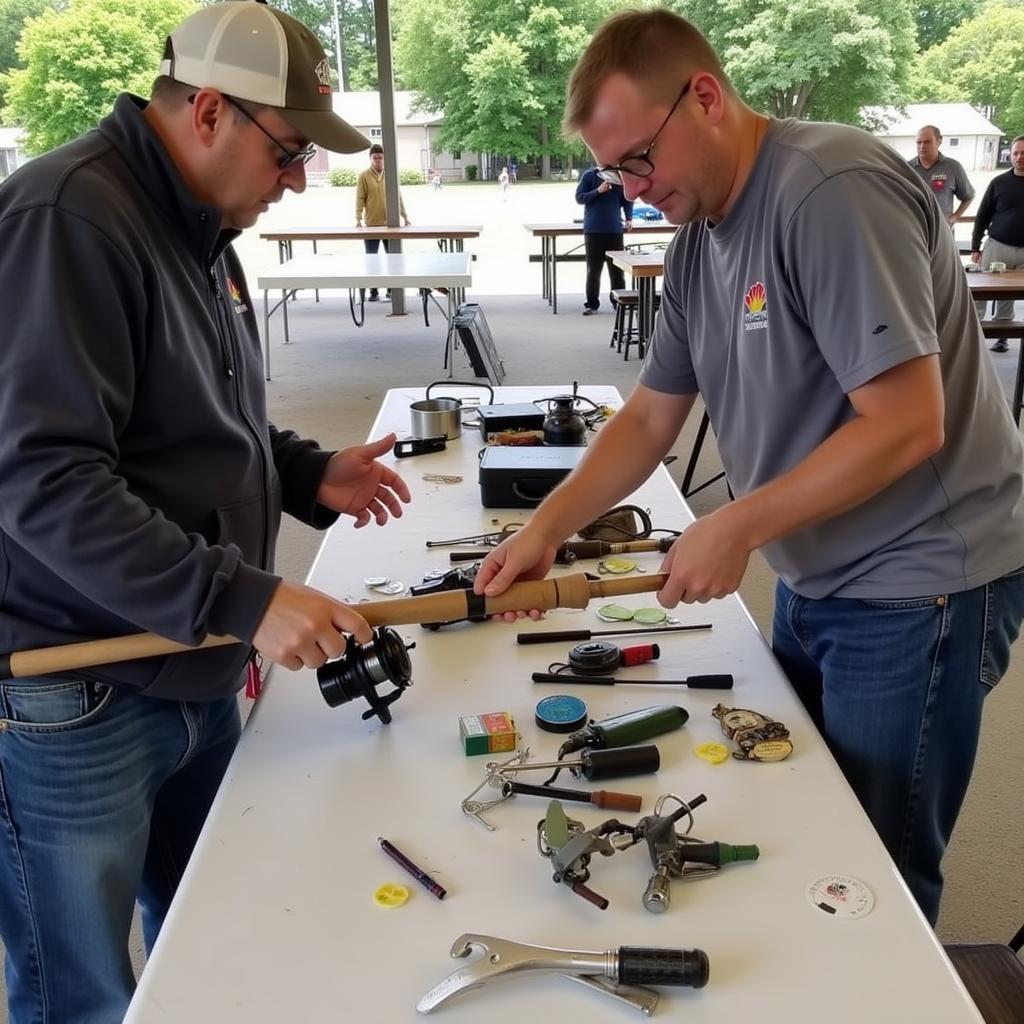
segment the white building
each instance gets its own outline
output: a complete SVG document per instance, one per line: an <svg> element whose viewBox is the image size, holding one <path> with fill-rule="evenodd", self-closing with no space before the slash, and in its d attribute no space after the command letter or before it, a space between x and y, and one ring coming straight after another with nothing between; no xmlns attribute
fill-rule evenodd
<svg viewBox="0 0 1024 1024"><path fill-rule="evenodd" d="M932 104L911 104L904 108L888 107L868 107L862 111L867 124L885 125L874 130L876 136L889 144L908 160L916 156L916 136L919 129L929 124L938 127L943 137L941 147L943 155L958 160L967 172L992 170L996 169L1002 132L968 103L936 103Z"/></svg>
<svg viewBox="0 0 1024 1024"><path fill-rule="evenodd" d="M397 166L400 171L415 170L426 174L428 169L437 169L445 180L463 179L463 165L478 163L475 155L439 151L436 142L439 126L444 120L443 112L415 112L411 110L414 94L409 91L395 91L394 96L398 157ZM379 92L345 92L333 94L334 111L373 142L381 142L382 135ZM368 152L353 154L328 154L329 169L349 167L360 171L369 166Z"/></svg>
<svg viewBox="0 0 1024 1024"><path fill-rule="evenodd" d="M22 147L22 128L9 128L0 127L0 180L2 180L27 161L28 159Z"/></svg>

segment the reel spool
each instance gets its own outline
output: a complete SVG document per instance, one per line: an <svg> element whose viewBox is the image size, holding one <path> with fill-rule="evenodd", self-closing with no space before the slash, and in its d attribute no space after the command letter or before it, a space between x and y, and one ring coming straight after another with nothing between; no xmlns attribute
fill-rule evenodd
<svg viewBox="0 0 1024 1024"><path fill-rule="evenodd" d="M659 659L661 650L657 644L646 644L620 648L613 643L602 641L592 641L575 645L568 653L568 665L572 672L583 675L607 675L619 668L642 664Z"/></svg>
<svg viewBox="0 0 1024 1024"><path fill-rule="evenodd" d="M364 721L376 715L385 724L390 724L392 718L389 706L401 697L407 687L412 685L412 668L408 650L415 648L415 643L406 644L400 635L390 627L374 628L372 640L365 645L350 644L341 658L320 667L316 673L321 693L329 707L336 707L359 698L365 698L371 707L360 715ZM385 695L378 694L376 686L390 680L397 688Z"/></svg>

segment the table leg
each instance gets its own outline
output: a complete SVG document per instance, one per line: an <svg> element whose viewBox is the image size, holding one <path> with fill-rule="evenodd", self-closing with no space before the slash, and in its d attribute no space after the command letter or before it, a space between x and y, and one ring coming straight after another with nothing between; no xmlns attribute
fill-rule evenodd
<svg viewBox="0 0 1024 1024"><path fill-rule="evenodd" d="M639 325L640 342L639 354L642 359L645 355L653 329L654 313L655 277L639 277L638 285Z"/></svg>
<svg viewBox="0 0 1024 1024"><path fill-rule="evenodd" d="M557 237L552 235L551 240L550 258L551 276L551 295L552 313L557 315L558 311L557 288Z"/></svg>
<svg viewBox="0 0 1024 1024"><path fill-rule="evenodd" d="M318 250L317 247L317 242L315 239L312 240L313 254L316 255ZM315 289L315 302L319 303L319 289Z"/></svg>
<svg viewBox="0 0 1024 1024"><path fill-rule="evenodd" d="M271 379L270 374L270 321L269 298L269 288L264 288L264 348L265 378L268 382Z"/></svg>
<svg viewBox="0 0 1024 1024"><path fill-rule="evenodd" d="M1022 397L1024 397L1024 337L1020 337L1019 342L1018 362L1014 387L1012 410L1016 425L1019 427L1022 408Z"/></svg>
<svg viewBox="0 0 1024 1024"><path fill-rule="evenodd" d="M288 290L283 288L282 297L284 333L284 345L291 345L289 331L288 310Z"/></svg>
<svg viewBox="0 0 1024 1024"><path fill-rule="evenodd" d="M458 306L457 294L460 289L450 288L447 295L447 330L445 344L444 364L448 370L448 379L453 378L454 348L453 344L455 331L454 318Z"/></svg>

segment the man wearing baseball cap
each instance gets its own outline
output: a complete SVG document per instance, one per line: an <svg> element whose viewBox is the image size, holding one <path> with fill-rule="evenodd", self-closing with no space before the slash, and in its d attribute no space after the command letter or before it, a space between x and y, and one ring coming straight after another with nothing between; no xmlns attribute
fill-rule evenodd
<svg viewBox="0 0 1024 1024"><path fill-rule="evenodd" d="M347 633L366 643L371 631L358 612L324 594L274 575L273 556L281 509L320 529L346 513L360 526L399 516L410 492L399 476L375 460L392 448L393 436L333 453L268 423L257 324L232 240L289 190L301 193L314 145L347 152L365 149L369 142L332 112L328 63L312 32L283 12L248 0L202 8L170 34L150 102L125 93L96 129L24 166L0 187L0 471L0 652L18 651L149 630L193 646L210 634L231 635L241 643L59 675L10 680L0 657L0 935L6 948L10 1023L114 1024L122 1019L135 985L127 945L134 903L140 902L147 948L151 948L238 737L237 694L257 653L290 669L318 666L344 652Z"/></svg>

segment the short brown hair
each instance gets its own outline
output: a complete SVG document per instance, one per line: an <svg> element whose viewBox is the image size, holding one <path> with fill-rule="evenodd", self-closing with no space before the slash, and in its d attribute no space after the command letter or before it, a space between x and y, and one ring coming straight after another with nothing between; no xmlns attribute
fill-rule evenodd
<svg viewBox="0 0 1024 1024"><path fill-rule="evenodd" d="M569 80L562 129L567 137L575 136L591 116L598 91L611 74L621 73L637 83L648 87L655 98L670 102L688 78L700 70L712 74L729 94L736 95L714 50L698 29L689 22L668 10L658 8L645 10L628 10L617 13L602 24L575 67Z"/></svg>
<svg viewBox="0 0 1024 1024"><path fill-rule="evenodd" d="M384 155L384 149L382 145L376 143L371 145L369 151L370 157L377 154Z"/></svg>

